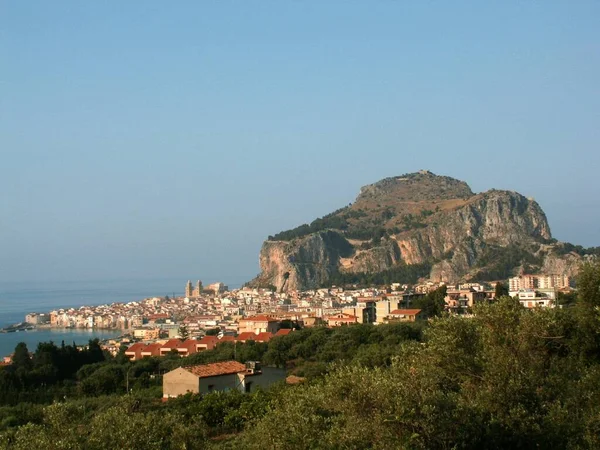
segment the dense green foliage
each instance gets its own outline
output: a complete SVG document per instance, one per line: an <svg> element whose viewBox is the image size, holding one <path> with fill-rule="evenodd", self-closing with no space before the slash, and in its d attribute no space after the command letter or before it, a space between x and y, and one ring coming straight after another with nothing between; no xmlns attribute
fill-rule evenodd
<svg viewBox="0 0 600 450"><path fill-rule="evenodd" d="M567 242L559 243L555 239L553 243L558 243L554 248L554 252L561 256L573 252L581 256L591 255L600 256L600 247L593 247L585 248L580 245L575 245Z"/></svg>
<svg viewBox="0 0 600 450"><path fill-rule="evenodd" d="M75 389L74 382L75 376L82 367L95 364L104 361L106 357L102 351L97 340L90 341L88 348L80 351L76 346L63 344L59 347L51 343L40 343L30 359L29 351L24 343L18 344L15 350L14 363L10 366L0 369L0 405L12 405L24 402L41 402L51 401L58 396L71 395Z"/></svg>
<svg viewBox="0 0 600 450"><path fill-rule="evenodd" d="M351 216L342 213L348 210L347 206L315 220L310 224L304 224L290 230L280 232L273 236L269 236L267 240L274 241L286 241L305 236L309 234L330 229L344 230L348 227L347 218Z"/></svg>
<svg viewBox="0 0 600 450"><path fill-rule="evenodd" d="M284 231L268 237L268 241L288 241L306 236L310 234L330 229L340 231L346 238L361 240L374 240L376 244L384 236L427 226L422 220L435 213L429 210L422 210L419 216L408 214L401 217L401 225L390 229L383 228L383 224L394 217L396 213L392 208L386 208L378 215L369 219L353 221L349 219L359 219L369 216L364 210L353 210L346 207L315 220L309 224L303 224L293 229Z"/></svg>
<svg viewBox="0 0 600 450"><path fill-rule="evenodd" d="M419 278L426 277L431 271L431 263L413 264L409 264L401 263L388 270L380 272L338 272L331 274L328 281L322 287L357 285L361 286L380 285L387 285L398 282L399 283L413 284L417 282Z"/></svg>
<svg viewBox="0 0 600 450"><path fill-rule="evenodd" d="M570 308L525 309L515 300L505 296L495 303L476 305L473 317L439 316L430 321L423 332L407 323L385 326L359 325L332 330L321 328L298 331L263 344L233 348L225 346L193 356L203 361L231 356L230 351L261 355L263 361L283 365L307 376L309 382L295 386L278 385L265 392L246 394L234 392L182 397L162 404L153 392L153 387L134 389L131 394L63 400L48 406L22 404L0 408L4 431L0 431L0 449L204 449L450 449L454 448L519 449L600 449L600 265L586 264L578 278L579 296ZM159 368L181 364L187 361L170 356L160 361L153 359L131 364L108 360L80 368L77 376L84 380L111 365L159 364ZM438 292L431 295L433 301L442 295ZM317 364L326 365L322 372Z"/></svg>
<svg viewBox="0 0 600 450"><path fill-rule="evenodd" d="M528 269L528 265L535 266L539 266L543 262L542 258L533 254L535 249L531 248L526 248L516 245L512 245L504 247L489 245L478 261L478 267L485 267L478 272L472 281L483 281L507 279L514 275L514 270L519 266L524 264L526 272L532 272L532 269Z"/></svg>
<svg viewBox="0 0 600 450"><path fill-rule="evenodd" d="M509 287L507 283L501 282L497 282L495 286L495 298L498 298L509 295Z"/></svg>
<svg viewBox="0 0 600 450"><path fill-rule="evenodd" d="M432 318L440 315L444 312L445 304L445 298L447 290L446 286L442 286L437 289L428 293L428 294L423 297L416 298L412 303L411 307L421 309L427 317Z"/></svg>

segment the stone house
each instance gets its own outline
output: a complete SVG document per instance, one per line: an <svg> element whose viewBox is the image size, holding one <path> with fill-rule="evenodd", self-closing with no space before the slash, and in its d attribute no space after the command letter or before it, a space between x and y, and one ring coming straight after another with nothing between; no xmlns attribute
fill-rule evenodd
<svg viewBox="0 0 600 450"><path fill-rule="evenodd" d="M262 368L258 362L250 362L243 364L236 361L227 361L217 363L177 368L163 375L163 399L172 398L189 393L198 394L205 394L217 391L225 391L237 389L242 392L252 392L258 387L267 387L276 382L285 380L286 373L284 369L266 367Z"/></svg>

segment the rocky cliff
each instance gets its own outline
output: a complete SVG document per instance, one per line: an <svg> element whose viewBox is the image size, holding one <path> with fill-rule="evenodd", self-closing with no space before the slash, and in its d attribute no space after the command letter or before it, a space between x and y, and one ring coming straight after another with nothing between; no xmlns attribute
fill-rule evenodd
<svg viewBox="0 0 600 450"><path fill-rule="evenodd" d="M251 283L255 285L273 285L282 290L316 288L337 280L352 279L352 274L370 274L385 273L399 282L410 282L415 280L399 279L418 272L407 272L405 268L418 267L431 279L449 282L472 279L499 279L521 270L534 271L576 267L577 254L566 259L554 254L550 229L545 214L536 202L515 192L494 190L475 195L465 182L422 171L388 179L362 188L354 204L312 222L270 237L263 245L260 254L261 274Z"/></svg>

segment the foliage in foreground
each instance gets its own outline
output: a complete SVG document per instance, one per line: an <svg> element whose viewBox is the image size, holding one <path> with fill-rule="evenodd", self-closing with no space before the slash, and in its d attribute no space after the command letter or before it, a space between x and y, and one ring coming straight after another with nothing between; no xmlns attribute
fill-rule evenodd
<svg viewBox="0 0 600 450"><path fill-rule="evenodd" d="M94 414L85 411L88 399L47 406L42 410L42 422L11 429L0 434L0 448L97 449L103 448L152 449L254 448L285 449L373 449L530 448L600 449L600 281L600 265L586 265L579 279L579 296L573 308L524 310L516 300L506 297L495 304L478 306L474 318L452 317L436 318L425 331L424 341L402 340L396 348L389 365L367 367L354 358L338 365L325 376L304 385L293 387L280 386L268 392L245 395L236 392L187 397L161 404L152 400L124 396L93 404Z"/></svg>

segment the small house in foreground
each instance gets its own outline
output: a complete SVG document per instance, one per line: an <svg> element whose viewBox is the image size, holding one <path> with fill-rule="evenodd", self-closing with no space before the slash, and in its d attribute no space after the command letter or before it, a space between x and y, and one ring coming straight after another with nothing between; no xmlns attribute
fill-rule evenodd
<svg viewBox="0 0 600 450"><path fill-rule="evenodd" d="M285 380L286 374L285 369L262 367L259 362L249 362L245 364L235 361L225 361L216 363L177 368L163 375L163 398L168 399L189 393L204 394L216 391L225 391L237 389L242 392L252 392L258 387L266 387L278 381Z"/></svg>
<svg viewBox="0 0 600 450"><path fill-rule="evenodd" d="M423 320L426 318L424 314L421 309L398 309L390 312L385 321L388 322L414 322L419 320Z"/></svg>

